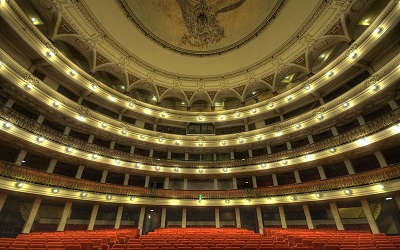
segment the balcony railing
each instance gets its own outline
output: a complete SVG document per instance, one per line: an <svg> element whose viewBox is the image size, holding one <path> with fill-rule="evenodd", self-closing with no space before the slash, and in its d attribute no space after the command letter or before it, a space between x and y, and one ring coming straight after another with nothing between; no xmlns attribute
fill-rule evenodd
<svg viewBox="0 0 400 250"><path fill-rule="evenodd" d="M190 161L159 159L133 154L107 148L86 142L66 135L43 125L9 108L2 106L0 109L0 117L5 120L12 122L14 125L32 133L43 136L48 140L67 146L87 152L93 153L113 159L117 158L124 161L152 165L161 165L165 167L194 168L198 168L200 163L195 161ZM294 149L272 154L265 155L244 159L239 159L219 161L201 161L202 168L214 168L231 167L247 165L255 165L263 163L270 163L318 152L352 142L394 125L399 122L400 116L400 109L395 110L372 121L362 126L358 127L336 136L311 144Z"/></svg>
<svg viewBox="0 0 400 250"><path fill-rule="evenodd" d="M105 194L133 196L138 197L170 198L173 199L198 199L199 195L202 195L203 199L249 198L256 198L299 194L335 190L361 186L388 181L400 178L400 164L393 165L356 174L334 178L279 186L272 186L249 189L219 190L180 190L158 189L110 184L101 183L97 182L67 177L33 170L14 165L6 162L0 162L0 175L4 178L47 186Z"/></svg>

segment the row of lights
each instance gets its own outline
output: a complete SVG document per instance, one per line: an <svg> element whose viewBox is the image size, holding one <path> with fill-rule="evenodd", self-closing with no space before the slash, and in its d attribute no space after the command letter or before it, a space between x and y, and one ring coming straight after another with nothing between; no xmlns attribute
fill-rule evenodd
<svg viewBox="0 0 400 250"><path fill-rule="evenodd" d="M19 181L14 185L18 188L22 188L24 186L24 182ZM346 189L342 192L347 195L351 195L353 193L351 189ZM52 193L59 193L60 191L60 189L56 187L53 187L51 190ZM86 197L88 196L88 192L84 191L83 190L80 194L81 197ZM323 196L323 194L319 192L317 193L315 193L315 197L318 198L322 198ZM383 184L378 184L376 185L378 189L382 190L385 188ZM288 198L293 201L297 200L297 196L296 195L292 195ZM110 200L114 197L111 195L107 194L105 197L106 200ZM226 199L224 203L228 204L230 203L230 199ZM130 197L128 198L132 201L134 201L135 197ZM251 200L248 198L246 198L246 202L250 202ZM199 199L199 203L201 203L202 199ZM271 197L269 197L268 200L271 200Z"/></svg>
<svg viewBox="0 0 400 250"><path fill-rule="evenodd" d="M369 139L364 137L364 138L359 138L358 143L362 146L368 145L370 143ZM4 122L3 126L8 129L12 127L12 123L8 121L7 121L5 122ZM400 131L400 124L397 124L393 126L393 127L398 134ZM44 142L45 138L43 136L39 136L35 139L39 142ZM73 152L74 148L70 146L69 146L64 150L69 153ZM307 160L309 160L313 159L313 155L306 155L303 157ZM92 159L98 159L99 155L95 153L91 154ZM285 159L280 162L284 165L286 165L289 163L288 159ZM330 154L331 153L335 153L336 151L336 147L335 149L334 147L329 149ZM260 168L267 168L267 163L262 163ZM115 164L119 164L121 163L121 159L115 159ZM135 167L138 168L142 166L142 164L138 163L136 163ZM225 167L221 169L224 172L228 172L228 168ZM174 167L174 171L176 172L180 170L180 168L178 167ZM199 167L198 172L201 173L205 170ZM155 166L156 171L161 169L161 167L159 166Z"/></svg>

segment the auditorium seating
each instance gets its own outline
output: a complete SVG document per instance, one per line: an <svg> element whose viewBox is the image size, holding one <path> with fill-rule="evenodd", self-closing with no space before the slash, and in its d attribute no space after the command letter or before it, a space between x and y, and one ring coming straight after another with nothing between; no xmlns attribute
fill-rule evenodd
<svg viewBox="0 0 400 250"><path fill-rule="evenodd" d="M72 231L32 233L19 235L15 238L0 238L0 250L108 250L116 244L126 244L130 239L139 237L139 229L121 229L119 230L104 230Z"/></svg>
<svg viewBox="0 0 400 250"><path fill-rule="evenodd" d="M246 229L232 228L173 228L157 229L139 237L139 229L81 231L70 231L49 233L45 232L39 233L22 234L13 239L7 238L0 238L0 250L400 250L400 236L388 236L384 234L374 234L364 231L329 230L331 229L319 230L264 228L262 235Z"/></svg>

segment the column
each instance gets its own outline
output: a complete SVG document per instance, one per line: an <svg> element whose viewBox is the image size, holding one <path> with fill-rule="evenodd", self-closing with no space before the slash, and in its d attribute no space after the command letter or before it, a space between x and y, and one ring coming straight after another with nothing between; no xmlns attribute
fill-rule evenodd
<svg viewBox="0 0 400 250"><path fill-rule="evenodd" d="M232 186L233 189L238 189L237 185L237 181L236 177L233 177L232 180L232 184L233 188Z"/></svg>
<svg viewBox="0 0 400 250"><path fill-rule="evenodd" d="M53 159L55 158L51 159L51 160L46 171L48 173L53 173L55 166L57 162L57 159Z"/></svg>
<svg viewBox="0 0 400 250"><path fill-rule="evenodd" d="M345 159L344 162L347 170L349 174L350 175L355 174L355 171L351 163L348 159Z"/></svg>
<svg viewBox="0 0 400 250"><path fill-rule="evenodd" d="M308 229L314 229L314 227L311 215L309 208L307 204L303 204L303 208L307 223Z"/></svg>
<svg viewBox="0 0 400 250"><path fill-rule="evenodd" d="M149 187L150 176L146 176L145 179L145 183L144 187L148 187L147 188Z"/></svg>
<svg viewBox="0 0 400 250"><path fill-rule="evenodd" d="M87 229L88 230L93 230L95 223L97 215L98 210L99 208L99 204L94 204L92 210L89 222Z"/></svg>
<svg viewBox="0 0 400 250"><path fill-rule="evenodd" d="M256 176L252 176L252 180L253 188L257 188L258 186L257 185L257 181Z"/></svg>
<svg viewBox="0 0 400 250"><path fill-rule="evenodd" d="M184 208L182 210L182 228L186 228L187 224L185 223L187 222L186 219L187 210L188 209Z"/></svg>
<svg viewBox="0 0 400 250"><path fill-rule="evenodd" d="M237 228L241 228L241 223L240 212L239 208L235 208L235 214L236 222L236 226Z"/></svg>
<svg viewBox="0 0 400 250"><path fill-rule="evenodd" d="M41 198L36 198L33 203L32 206L31 210L28 217L27 221L26 221L21 233L30 233L32 226L34 222L34 220L36 216L42 200Z"/></svg>
<svg viewBox="0 0 400 250"><path fill-rule="evenodd" d="M263 222L261 210L261 207L257 206L256 208L257 222L258 220L259 233L262 234L263 234Z"/></svg>
<svg viewBox="0 0 400 250"><path fill-rule="evenodd" d="M188 182L187 178L184 178L183 189L186 190L187 190L188 186Z"/></svg>
<svg viewBox="0 0 400 250"><path fill-rule="evenodd" d="M322 166L317 166L317 167L321 180L327 179L325 172Z"/></svg>
<svg viewBox="0 0 400 250"><path fill-rule="evenodd" d="M278 181L277 176L274 172L272 175L273 184L274 186L278 186Z"/></svg>
<svg viewBox="0 0 400 250"><path fill-rule="evenodd" d="M20 150L20 151L14 163L16 165L21 166L24 159L27 153L28 152L24 150Z"/></svg>
<svg viewBox="0 0 400 250"><path fill-rule="evenodd" d="M166 177L164 181L164 187L162 188L167 189L169 188L169 177Z"/></svg>
<svg viewBox="0 0 400 250"><path fill-rule="evenodd" d="M283 206L282 205L278 205L278 208L281 221L282 228L287 228L287 224L285 215Z"/></svg>
<svg viewBox="0 0 400 250"><path fill-rule="evenodd" d="M161 211L161 226L159 227L164 228L166 227L166 207L163 207Z"/></svg>
<svg viewBox="0 0 400 250"><path fill-rule="evenodd" d="M337 136L339 134L336 128L337 127L332 127L331 129L333 136Z"/></svg>
<svg viewBox="0 0 400 250"><path fill-rule="evenodd" d="M344 227L340 217L336 203L332 202L328 203L330 204L331 211L334 218L334 220L338 230L344 230Z"/></svg>
<svg viewBox="0 0 400 250"><path fill-rule="evenodd" d="M123 206L121 205L119 205L118 208L117 212L116 219L114 227L114 229L119 229L121 224L123 210Z"/></svg>
<svg viewBox="0 0 400 250"><path fill-rule="evenodd" d="M384 157L381 152L382 151L378 151L374 153L379 163L380 167L386 167L387 165L387 163Z"/></svg>
<svg viewBox="0 0 400 250"><path fill-rule="evenodd" d="M300 174L299 176L299 171L298 170L294 170L294 174L296 183L301 183Z"/></svg>
<svg viewBox="0 0 400 250"><path fill-rule="evenodd" d="M129 184L129 180L130 174L129 173L125 173L123 184L125 186L127 186Z"/></svg>
<svg viewBox="0 0 400 250"><path fill-rule="evenodd" d="M84 165L79 165L75 178L77 179L81 179L84 169Z"/></svg>
<svg viewBox="0 0 400 250"><path fill-rule="evenodd" d="M213 184L214 190L218 190L218 179L216 178L214 178L214 186Z"/></svg>
<svg viewBox="0 0 400 250"><path fill-rule="evenodd" d="M220 228L220 217L219 208L215 208L215 218L216 228Z"/></svg>
<svg viewBox="0 0 400 250"><path fill-rule="evenodd" d="M138 229L140 230L140 234L142 234L143 230L144 223L145 211L145 207L141 207L139 218L138 225Z"/></svg>
<svg viewBox="0 0 400 250"><path fill-rule="evenodd" d="M312 135L308 135L307 137L309 142L309 144L313 144L314 142Z"/></svg>
<svg viewBox="0 0 400 250"><path fill-rule="evenodd" d="M64 231L65 227L66 224L71 211L72 206L72 202L71 201L67 201L64 207L62 215L57 228L56 231Z"/></svg>
<svg viewBox="0 0 400 250"><path fill-rule="evenodd" d="M0 212L1 212L3 207L5 203L7 198L7 194L3 193L1 194L0 195Z"/></svg>
<svg viewBox="0 0 400 250"><path fill-rule="evenodd" d="M106 170L103 170L100 182L103 183L107 182L106 181L107 176L108 174L108 170L104 169Z"/></svg>
<svg viewBox="0 0 400 250"><path fill-rule="evenodd" d="M394 199L400 211L400 195L396 195L395 197L394 195Z"/></svg>
<svg viewBox="0 0 400 250"><path fill-rule="evenodd" d="M392 110L394 110L398 108L399 108L399 107L396 102L397 101L391 100L387 103L390 105L390 106Z"/></svg>
<svg viewBox="0 0 400 250"><path fill-rule="evenodd" d="M290 141L287 141L286 144L288 150L291 150L292 148Z"/></svg>
<svg viewBox="0 0 400 250"><path fill-rule="evenodd" d="M377 225L373 215L370 208L368 201L364 198L360 198L360 200L362 207L367 219L369 225L373 234L380 233L380 231Z"/></svg>

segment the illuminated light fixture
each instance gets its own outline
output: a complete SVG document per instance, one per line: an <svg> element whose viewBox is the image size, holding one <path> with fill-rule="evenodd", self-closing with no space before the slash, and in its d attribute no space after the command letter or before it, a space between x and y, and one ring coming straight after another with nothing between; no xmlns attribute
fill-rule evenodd
<svg viewBox="0 0 400 250"><path fill-rule="evenodd" d="M318 198L321 198L322 196L322 194L321 193L317 193L314 195Z"/></svg>
<svg viewBox="0 0 400 250"><path fill-rule="evenodd" d="M35 17L31 17L31 21L34 23L37 21Z"/></svg>
<svg viewBox="0 0 400 250"><path fill-rule="evenodd" d="M84 119L85 118L81 115L80 115L76 118L80 121L83 121Z"/></svg>
<svg viewBox="0 0 400 250"><path fill-rule="evenodd" d="M384 189L384 185L382 184L378 184L377 187L378 188L382 190Z"/></svg>
<svg viewBox="0 0 400 250"><path fill-rule="evenodd" d="M125 89L125 86L121 86L122 89Z"/></svg>
<svg viewBox="0 0 400 250"><path fill-rule="evenodd" d="M113 96L109 96L108 99L113 102L116 102L116 97Z"/></svg>
<svg viewBox="0 0 400 250"><path fill-rule="evenodd" d="M226 145L226 141L224 139L221 143L222 145Z"/></svg>
<svg viewBox="0 0 400 250"><path fill-rule="evenodd" d="M310 90L311 89L311 85L310 84L306 84L304 88L306 89L304 90Z"/></svg>
<svg viewBox="0 0 400 250"><path fill-rule="evenodd" d="M59 101L54 101L53 104L54 107L59 107L60 103Z"/></svg>
<svg viewBox="0 0 400 250"><path fill-rule="evenodd" d="M240 112L238 111L235 112L236 117L239 117L240 116Z"/></svg>
<svg viewBox="0 0 400 250"><path fill-rule="evenodd" d="M164 117L166 116L166 112L164 111L162 111L161 116Z"/></svg>
<svg viewBox="0 0 400 250"><path fill-rule="evenodd" d="M113 199L112 198L112 196L110 195L106 195L106 199L109 200Z"/></svg>
<svg viewBox="0 0 400 250"><path fill-rule="evenodd" d="M398 134L400 131L400 124L397 124L393 126L393 128Z"/></svg>
<svg viewBox="0 0 400 250"><path fill-rule="evenodd" d="M280 131L278 132L276 132L275 135L276 136L278 137L282 135L282 132Z"/></svg>
<svg viewBox="0 0 400 250"><path fill-rule="evenodd" d="M352 193L353 192L349 189L345 189L344 192L347 196L348 195Z"/></svg>
<svg viewBox="0 0 400 250"><path fill-rule="evenodd" d="M376 91L380 88L379 87L377 84L373 84L372 86L371 84L371 90Z"/></svg>
<svg viewBox="0 0 400 250"><path fill-rule="evenodd" d="M223 169L223 172L227 172L228 170L225 166Z"/></svg>
<svg viewBox="0 0 400 250"><path fill-rule="evenodd" d="M332 153L333 153L337 150L335 148L331 148L328 150Z"/></svg>
<svg viewBox="0 0 400 250"><path fill-rule="evenodd" d="M180 142L179 141L175 141L175 145L180 145Z"/></svg>
<svg viewBox="0 0 400 250"><path fill-rule="evenodd" d="M228 200L227 198L225 201L226 204L229 204L230 202L229 198Z"/></svg>
<svg viewBox="0 0 400 250"><path fill-rule="evenodd" d="M252 109L252 112L255 113L257 112L257 109L253 108L255 109Z"/></svg>
<svg viewBox="0 0 400 250"><path fill-rule="evenodd" d="M2 61L0 61L0 67L2 67L3 66L3 62ZM1 1L1 0L0 0ZM1 3L1 2L0 2Z"/></svg>
<svg viewBox="0 0 400 250"><path fill-rule="evenodd" d="M347 108L349 105L349 103L347 102L345 102L341 105L345 108Z"/></svg>
<svg viewBox="0 0 400 250"><path fill-rule="evenodd" d="M282 164L286 164L285 165L289 162L287 160L283 160L282 163Z"/></svg>
<svg viewBox="0 0 400 250"><path fill-rule="evenodd" d="M324 58L325 56L325 54L321 54L320 57L320 58Z"/></svg>
<svg viewBox="0 0 400 250"><path fill-rule="evenodd" d="M163 141L163 138L159 138L158 141L161 142Z"/></svg>
<svg viewBox="0 0 400 250"><path fill-rule="evenodd" d="M180 103L183 105L185 105L185 102Z"/></svg>
<svg viewBox="0 0 400 250"><path fill-rule="evenodd" d="M131 100L128 104L129 107L133 107L134 104Z"/></svg>
<svg viewBox="0 0 400 250"><path fill-rule="evenodd" d="M200 172L203 172L203 169L201 168L197 170Z"/></svg>
<svg viewBox="0 0 400 250"><path fill-rule="evenodd" d="M12 127L12 123L10 122L5 122L4 125L5 128L11 128Z"/></svg>
<svg viewBox="0 0 400 250"><path fill-rule="evenodd" d="M247 203L251 202L251 199L250 198L246 198L246 202L249 202Z"/></svg>
<svg viewBox="0 0 400 250"><path fill-rule="evenodd" d="M368 143L367 139L365 138L361 138L357 141L362 145L367 145Z"/></svg>
<svg viewBox="0 0 400 250"><path fill-rule="evenodd" d="M298 128L296 129L301 128L301 124L297 123L296 125L295 123L295 127Z"/></svg>
<svg viewBox="0 0 400 250"><path fill-rule="evenodd" d="M266 163L262 163L261 166L263 168L264 168L268 165Z"/></svg>
<svg viewBox="0 0 400 250"><path fill-rule="evenodd" d="M69 74L73 77L77 74L76 71L71 69L69 72Z"/></svg>
<svg viewBox="0 0 400 250"><path fill-rule="evenodd" d="M24 185L24 183L22 182L17 182L16 185L17 188L22 188Z"/></svg>
<svg viewBox="0 0 400 250"><path fill-rule="evenodd" d="M179 170L179 167L175 167L174 170L176 172L180 171Z"/></svg>
<svg viewBox="0 0 400 250"><path fill-rule="evenodd" d="M139 163L136 163L135 166L137 168L141 167L143 165Z"/></svg>
<svg viewBox="0 0 400 250"><path fill-rule="evenodd" d="M268 105L271 109L274 105L272 102L269 102Z"/></svg>
<svg viewBox="0 0 400 250"><path fill-rule="evenodd" d="M52 192L54 193L58 193L59 191L59 189L57 188L52 188Z"/></svg>
<svg viewBox="0 0 400 250"><path fill-rule="evenodd" d="M334 74L333 71L329 71L327 74L328 77L334 76L332 75Z"/></svg>
<svg viewBox="0 0 400 250"><path fill-rule="evenodd" d="M145 137L145 135L141 134L140 137L142 139L146 138Z"/></svg>
<svg viewBox="0 0 400 250"><path fill-rule="evenodd" d="M44 137L43 136L39 136L38 138L37 136L37 141L39 142L43 142L44 141Z"/></svg>
<svg viewBox="0 0 400 250"><path fill-rule="evenodd" d="M239 138L239 143L243 143L244 142L243 138Z"/></svg>
<svg viewBox="0 0 400 250"><path fill-rule="evenodd" d="M105 123L103 122L101 126L104 128L108 127L107 126L107 123Z"/></svg>
<svg viewBox="0 0 400 250"><path fill-rule="evenodd" d="M355 58L357 57L357 53L353 52L351 54L350 52L350 57L354 59Z"/></svg>
<svg viewBox="0 0 400 250"><path fill-rule="evenodd" d="M99 88L98 87L98 86L96 82L93 82L92 84L92 88L95 89Z"/></svg>
<svg viewBox="0 0 400 250"><path fill-rule="evenodd" d="M204 116L203 118L203 115L199 115L198 119L201 120L203 120Z"/></svg>
<svg viewBox="0 0 400 250"><path fill-rule="evenodd" d="M199 141L198 144L199 146L203 146L203 141Z"/></svg>
<svg viewBox="0 0 400 250"><path fill-rule="evenodd" d="M290 199L293 201L296 200L296 196L292 195L291 197L290 195Z"/></svg>
<svg viewBox="0 0 400 250"><path fill-rule="evenodd" d="M304 158L308 160L312 157L309 155L305 155Z"/></svg>
<svg viewBox="0 0 400 250"><path fill-rule="evenodd" d="M256 138L258 139L256 140L261 140L262 138L261 134L260 136L259 134Z"/></svg>
<svg viewBox="0 0 400 250"><path fill-rule="evenodd" d="M381 28L376 28L374 31L375 34L380 34L381 33L383 29Z"/></svg>
<svg viewBox="0 0 400 250"><path fill-rule="evenodd" d="M367 19L364 19L364 23L370 24L368 23L370 23L370 19L369 18L365 18Z"/></svg>
<svg viewBox="0 0 400 250"><path fill-rule="evenodd" d="M202 203L202 200L198 200L199 203Z"/></svg>
<svg viewBox="0 0 400 250"><path fill-rule="evenodd" d="M391 197L386 197L385 200L388 201L394 199Z"/></svg>
<svg viewBox="0 0 400 250"><path fill-rule="evenodd" d="M135 199L135 197L130 197L130 201L134 201Z"/></svg>
<svg viewBox="0 0 400 250"><path fill-rule="evenodd" d="M291 101L292 100L292 96L288 96L286 99L287 101Z"/></svg>
<svg viewBox="0 0 400 250"><path fill-rule="evenodd" d="M46 51L48 52L46 53L48 57L53 57L55 55L53 51L49 50L50 51Z"/></svg>
<svg viewBox="0 0 400 250"><path fill-rule="evenodd" d="M324 118L323 114L318 114L317 117L318 120L322 120Z"/></svg>
<svg viewBox="0 0 400 250"><path fill-rule="evenodd" d="M67 147L66 150L68 152L72 152L73 150L73 148L71 147Z"/></svg>
<svg viewBox="0 0 400 250"><path fill-rule="evenodd" d="M118 159L116 159L115 162L116 164L120 164L121 161Z"/></svg>
<svg viewBox="0 0 400 250"><path fill-rule="evenodd" d="M160 166L156 166L156 168L155 166L156 170L160 170Z"/></svg>
<svg viewBox="0 0 400 250"><path fill-rule="evenodd" d="M125 130L124 128L121 132L122 134L126 134L127 132L126 128Z"/></svg>
<svg viewBox="0 0 400 250"><path fill-rule="evenodd" d="M92 154L92 158L95 159L99 158L98 157L98 155L96 154Z"/></svg>
<svg viewBox="0 0 400 250"><path fill-rule="evenodd" d="M86 197L87 196L87 192L81 192L80 196L81 194L81 197Z"/></svg>
<svg viewBox="0 0 400 250"><path fill-rule="evenodd" d="M289 76L286 76L285 79L289 79Z"/></svg>
<svg viewBox="0 0 400 250"><path fill-rule="evenodd" d="M224 115L221 115L220 118L222 121L224 119Z"/></svg>
<svg viewBox="0 0 400 250"><path fill-rule="evenodd" d="M27 90L31 90L33 87L34 86L30 83L27 83L25 86L25 87Z"/></svg>

